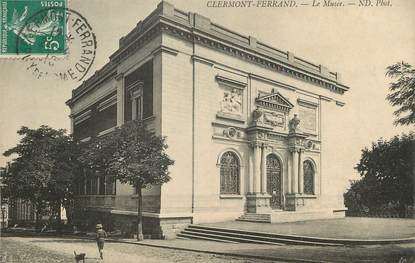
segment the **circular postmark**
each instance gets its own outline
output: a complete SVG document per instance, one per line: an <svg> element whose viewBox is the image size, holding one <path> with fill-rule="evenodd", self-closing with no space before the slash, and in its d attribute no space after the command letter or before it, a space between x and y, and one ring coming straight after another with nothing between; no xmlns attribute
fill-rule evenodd
<svg viewBox="0 0 415 263"><path fill-rule="evenodd" d="M42 41L42 48L49 51L40 56L35 54L28 54L22 57L22 60L26 62L26 70L32 74L36 79L47 78L53 78L66 81L73 81L77 82L83 80L91 67L95 59L97 44L96 37L91 27L86 18L76 11L68 8L52 7L43 9L33 14L26 20L24 25L19 32L16 42L16 53L19 54L19 48L26 47L25 39L29 38L37 31L49 26L48 30ZM64 25L60 26L56 21L60 19L64 19ZM64 37L64 41L59 41L59 36ZM62 51L62 44L65 46ZM29 53L26 49L24 53Z"/></svg>

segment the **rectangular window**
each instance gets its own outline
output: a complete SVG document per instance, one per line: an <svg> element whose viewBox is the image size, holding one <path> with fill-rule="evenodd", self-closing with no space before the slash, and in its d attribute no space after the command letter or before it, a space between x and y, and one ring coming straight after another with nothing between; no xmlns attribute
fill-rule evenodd
<svg viewBox="0 0 415 263"><path fill-rule="evenodd" d="M94 176L94 177L91 178L91 195L95 195L98 194L98 178Z"/></svg>
<svg viewBox="0 0 415 263"><path fill-rule="evenodd" d="M143 97L139 96L135 98L135 102L133 103L133 107L135 107L135 114L134 119L137 120L141 120L142 118L142 98Z"/></svg>
<svg viewBox="0 0 415 263"><path fill-rule="evenodd" d="M133 115L140 116L142 120L153 115L153 65L152 61L149 61L133 72L125 76L124 82L125 88L125 100L124 111L125 121L129 121L135 119ZM135 97L130 93L138 88L141 89L140 96L141 96L140 109L135 108L137 107L132 107ZM140 115L135 115L138 113L134 110L140 110Z"/></svg>
<svg viewBox="0 0 415 263"><path fill-rule="evenodd" d="M92 186L92 182L91 178L87 178L86 181L86 195L90 195L92 194L91 189L92 189L91 184Z"/></svg>
<svg viewBox="0 0 415 263"><path fill-rule="evenodd" d="M114 178L108 177L106 179L106 195L115 195L116 193L116 183Z"/></svg>
<svg viewBox="0 0 415 263"><path fill-rule="evenodd" d="M105 182L105 178L104 176L100 176L99 178L98 176L99 186L99 195L105 195L105 186L106 188Z"/></svg>

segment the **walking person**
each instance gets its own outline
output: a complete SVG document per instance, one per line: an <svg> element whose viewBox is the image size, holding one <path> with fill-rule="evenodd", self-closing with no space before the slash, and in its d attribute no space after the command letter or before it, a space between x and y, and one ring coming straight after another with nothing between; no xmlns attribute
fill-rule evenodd
<svg viewBox="0 0 415 263"><path fill-rule="evenodd" d="M103 228L102 224L97 224L96 227L96 240L100 256L101 259L103 259L103 251L105 240L106 237L107 239L107 234L105 230L103 230Z"/></svg>

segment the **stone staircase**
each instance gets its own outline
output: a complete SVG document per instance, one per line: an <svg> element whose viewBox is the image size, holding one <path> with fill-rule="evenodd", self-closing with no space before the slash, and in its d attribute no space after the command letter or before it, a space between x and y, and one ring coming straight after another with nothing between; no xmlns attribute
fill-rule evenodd
<svg viewBox="0 0 415 263"><path fill-rule="evenodd" d="M249 213L245 213L237 219L235 220L238 221L256 222L259 223L271 223L271 214L263 214Z"/></svg>
<svg viewBox="0 0 415 263"><path fill-rule="evenodd" d="M295 245L309 245L332 246L339 246L344 245L340 242L335 241L309 237L305 237L289 235L282 235L278 234L257 232L233 229L220 228L201 225L189 225L187 228L177 235L177 239L196 239L230 243L252 243L276 245L290 244Z"/></svg>

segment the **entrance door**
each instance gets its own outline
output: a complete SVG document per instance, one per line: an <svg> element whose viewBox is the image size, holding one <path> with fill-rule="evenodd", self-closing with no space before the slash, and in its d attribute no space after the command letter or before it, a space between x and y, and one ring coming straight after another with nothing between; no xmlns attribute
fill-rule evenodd
<svg viewBox="0 0 415 263"><path fill-rule="evenodd" d="M282 171L281 173L282 168L281 164L279 160L275 155L271 154L267 156L266 161L267 186L267 191L272 197L270 201L270 204L272 209L281 209L282 207L282 192L281 181L282 183L281 177Z"/></svg>

